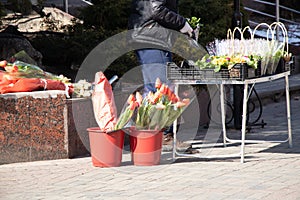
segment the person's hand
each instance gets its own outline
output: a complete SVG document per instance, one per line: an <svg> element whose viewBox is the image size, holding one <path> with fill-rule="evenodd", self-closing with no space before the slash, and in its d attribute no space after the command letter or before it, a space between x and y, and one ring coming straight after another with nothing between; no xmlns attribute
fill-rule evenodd
<svg viewBox="0 0 300 200"><path fill-rule="evenodd" d="M187 21L186 23L185 21L185 23L184 27L179 31L182 33L187 33L191 38L193 34L192 35L193 31L193 30Z"/></svg>

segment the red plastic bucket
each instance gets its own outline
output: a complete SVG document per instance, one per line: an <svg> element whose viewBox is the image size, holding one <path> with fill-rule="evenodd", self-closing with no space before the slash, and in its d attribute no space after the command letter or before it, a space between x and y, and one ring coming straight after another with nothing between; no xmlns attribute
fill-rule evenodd
<svg viewBox="0 0 300 200"><path fill-rule="evenodd" d="M88 128L87 130L89 134L90 146L91 155L92 159L93 166L100 167L115 167L120 166L122 159L122 154L124 143L124 138L125 134L123 130L119 130L111 132L109 134L102 131L98 127L94 127L92 128Z"/></svg>
<svg viewBox="0 0 300 200"><path fill-rule="evenodd" d="M129 139L130 143L131 157L134 165L146 166L157 165L160 163L162 144L162 135L163 137L162 131L156 130L141 130L131 129L129 130L130 134Z"/></svg>

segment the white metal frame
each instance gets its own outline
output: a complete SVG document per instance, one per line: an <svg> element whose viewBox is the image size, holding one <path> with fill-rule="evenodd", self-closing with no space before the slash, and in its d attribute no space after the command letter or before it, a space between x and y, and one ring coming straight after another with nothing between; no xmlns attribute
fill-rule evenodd
<svg viewBox="0 0 300 200"><path fill-rule="evenodd" d="M290 71L277 74L258 78L248 79L243 81L231 80L174 80L173 82L175 85L175 92L178 96L178 89L179 85L204 84L216 84L220 85L220 89L221 115L222 122L223 140L223 144L225 148L227 143L241 143L240 149L240 153L235 154L231 155L212 155L210 156L198 154L191 154L179 153L176 149L176 144L177 136L176 138L177 126L177 120L174 121L174 128L173 126L174 131L173 152L173 160L175 160L177 156L187 157L210 158L216 158L236 155L240 156L241 163L244 163L245 151L245 143L258 143L267 142L269 143L274 142L281 143L285 142L289 142L289 147L292 148L292 141L291 122L290 107L289 84L289 80L288 76L290 75ZM288 136L286 140L275 141L257 140L246 140L246 129L247 107L247 103L249 98L249 94L250 94L253 88L256 83L260 83L272 81L281 78L285 78L285 89L287 112L287 119L288 131L287 129ZM224 89L224 84L237 84L244 85L243 106L242 121L241 140L234 140L227 137L225 119ZM252 85L249 91L248 87L250 83Z"/></svg>

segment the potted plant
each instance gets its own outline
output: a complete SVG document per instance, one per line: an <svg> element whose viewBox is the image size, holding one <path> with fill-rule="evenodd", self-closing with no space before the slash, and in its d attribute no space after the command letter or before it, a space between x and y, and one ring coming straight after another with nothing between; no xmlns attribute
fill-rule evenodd
<svg viewBox="0 0 300 200"><path fill-rule="evenodd" d="M161 83L161 82L158 78L155 84L156 89L155 93L150 92L144 97L138 92L129 96L126 107L120 116L115 127L115 130L122 129L131 119L134 126L126 129L130 136L130 147L132 155L132 160L135 165L155 165L159 164L160 160L162 144L162 133L164 128L170 126L175 119L179 117L189 103L189 99L181 99L171 91L167 85Z"/></svg>

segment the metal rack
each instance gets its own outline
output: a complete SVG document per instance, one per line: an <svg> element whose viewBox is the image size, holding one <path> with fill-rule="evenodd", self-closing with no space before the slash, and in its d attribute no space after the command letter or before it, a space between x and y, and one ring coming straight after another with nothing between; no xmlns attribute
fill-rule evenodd
<svg viewBox="0 0 300 200"><path fill-rule="evenodd" d="M225 69L221 69L217 72L213 69L201 69L201 70L197 67L195 67L193 62L189 61L186 65L184 68L184 66L178 67L175 63L171 62L167 63L167 76L169 80L233 80L242 81L249 78L254 78L259 77L261 72L261 69L260 64L257 69L252 69L254 68L250 67L245 63L239 63L234 65L231 69L232 70ZM183 64L185 62L182 62L182 66Z"/></svg>
<svg viewBox="0 0 300 200"><path fill-rule="evenodd" d="M244 163L245 151L245 143L251 143L274 142L281 143L285 142L289 142L289 147L292 147L292 138L290 112L289 80L288 77L290 75L290 71L286 71L278 74L261 77L245 79L244 80L232 79L228 78L224 80L222 77L218 78L200 79L171 79L175 85L175 92L178 96L178 89L179 85L184 85L207 84L215 84L220 85L220 91L221 113L222 126L223 138L223 144L225 148L227 143L240 143L240 152L236 154L232 155L213 155L207 156L199 154L188 154L177 152L176 148L176 144L177 120L174 121L174 130L173 153L173 160L175 160L177 156L184 157L212 158L224 157L229 156L240 156L241 163ZM256 83L261 83L275 80L285 78L285 91L286 99L288 128L287 131L287 140L277 141L255 140L246 140L246 126L247 106L249 95L253 89ZM244 85L243 101L242 120L241 139L237 140L231 139L227 136L226 129L225 115L224 92L224 85L229 85L227 84L233 85L235 84ZM249 89L249 85L251 86Z"/></svg>

